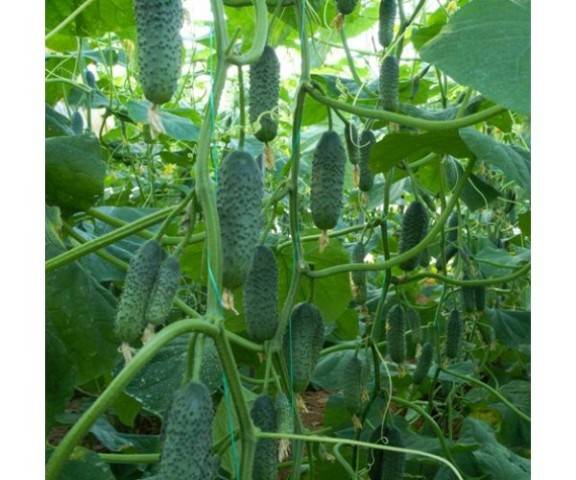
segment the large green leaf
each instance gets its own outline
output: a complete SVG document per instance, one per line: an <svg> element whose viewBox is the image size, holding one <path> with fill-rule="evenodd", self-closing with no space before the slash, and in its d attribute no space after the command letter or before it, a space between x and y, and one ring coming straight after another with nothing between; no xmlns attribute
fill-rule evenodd
<svg viewBox="0 0 576 480"><path fill-rule="evenodd" d="M421 51L422 59L438 66L459 83L473 87L491 99L509 108L524 113L530 110L530 0L474 0L466 5L451 18L440 34L425 44Z"/></svg>
<svg viewBox="0 0 576 480"><path fill-rule="evenodd" d="M99 143L94 137L87 135L76 135L74 136L62 136L49 138L45 140L46 178L46 200L48 204L60 206L64 212L69 213L90 208L99 198L103 192L106 165L102 159L102 153Z"/></svg>
<svg viewBox="0 0 576 480"><path fill-rule="evenodd" d="M517 311L495 310L489 310L488 315L494 329L496 337L501 343L511 348L517 348L521 345L529 345L531 340L531 324L530 326L531 314L529 311Z"/></svg>
<svg viewBox="0 0 576 480"><path fill-rule="evenodd" d="M117 350L118 345L113 333L113 325L115 314L115 298L98 284L78 263L74 262L46 273L45 297L46 320L66 349L69 360L77 371L77 384L83 384L109 371L116 363L119 356ZM47 228L46 241L46 258L48 259L64 251L53 230Z"/></svg>
<svg viewBox="0 0 576 480"><path fill-rule="evenodd" d="M508 180L514 182L528 192L530 191L530 153L527 151L520 151L508 145L498 142L491 136L481 133L474 129L469 128L460 130L459 135L468 147L476 156L480 160L501 171Z"/></svg>

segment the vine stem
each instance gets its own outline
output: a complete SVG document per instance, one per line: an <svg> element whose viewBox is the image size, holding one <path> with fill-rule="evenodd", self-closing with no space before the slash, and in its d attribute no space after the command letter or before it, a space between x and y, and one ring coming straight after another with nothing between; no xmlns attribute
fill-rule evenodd
<svg viewBox="0 0 576 480"><path fill-rule="evenodd" d="M305 442L309 442L348 445L394 452L400 453L404 453L422 457L429 458L438 462L442 463L451 469L459 480L464 480L456 467L449 461L436 455L423 451L397 447L387 445L375 444L367 442L341 438L336 438L325 436L310 435L283 433L266 432L259 431L255 433L257 438L277 439L281 439L285 438L295 440L300 440Z"/></svg>
<svg viewBox="0 0 576 480"><path fill-rule="evenodd" d="M516 407L511 401L507 399L499 392L495 389L483 382L475 378L465 375L460 374L444 368L440 368L440 370L447 374L475 384L489 391L511 409L515 413L521 418L531 424L531 418Z"/></svg>
<svg viewBox="0 0 576 480"><path fill-rule="evenodd" d="M344 272L365 270L370 271L388 269L405 261L421 253L434 239L441 230L456 203L463 188L475 165L476 159L471 158L462 176L458 181L453 194L435 224L421 242L412 248L403 253L399 254L387 261L373 264L358 264L356 263L344 264L319 270L310 271L306 271L306 275L316 278L324 277Z"/></svg>
<svg viewBox="0 0 576 480"><path fill-rule="evenodd" d="M45 271L47 272L63 266L83 256L101 249L143 229L159 222L171 212L175 207L167 207L128 224L93 240L87 242L80 246L71 249L46 261L45 264Z"/></svg>
<svg viewBox="0 0 576 480"><path fill-rule="evenodd" d="M92 4L96 0L87 0L83 3L59 24L45 36L45 42L47 41L58 33L76 18L83 11Z"/></svg>
<svg viewBox="0 0 576 480"><path fill-rule="evenodd" d="M366 118L381 120L415 128L432 131L463 128L486 120L506 110L506 108L498 105L490 107L474 114L451 120L427 120L389 111L366 108L348 104L331 98L321 94L310 84L306 84L302 87L316 100L335 109L339 109Z"/></svg>
<svg viewBox="0 0 576 480"><path fill-rule="evenodd" d="M251 47L245 54L239 55L228 55L227 59L227 63L235 65L243 65L252 63L259 59L267 42L268 24L267 18L268 12L266 2L266 0L254 0L255 13L256 19L256 26L254 36Z"/></svg>

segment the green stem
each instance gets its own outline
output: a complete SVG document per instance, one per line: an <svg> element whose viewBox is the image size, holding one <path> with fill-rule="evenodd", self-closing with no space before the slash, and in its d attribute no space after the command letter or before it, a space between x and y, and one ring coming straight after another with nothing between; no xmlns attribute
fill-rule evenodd
<svg viewBox="0 0 576 480"><path fill-rule="evenodd" d="M158 222L171 212L176 207L167 207L137 220L104 235L65 252L46 261L45 266L45 271L47 272L63 266L83 256L101 249Z"/></svg>
<svg viewBox="0 0 576 480"><path fill-rule="evenodd" d="M285 438L307 442L349 445L372 449L382 450L408 454L428 458L436 461L445 465L452 470L459 480L464 480L455 466L449 461L441 457L423 451L405 448L396 447L389 445L376 444L367 442L341 438L336 438L325 436L310 435L283 433L266 432L259 431L255 434L257 438L280 439Z"/></svg>
<svg viewBox="0 0 576 480"><path fill-rule="evenodd" d="M160 453L142 454L131 454L109 453L101 453L97 456L103 461L110 464L153 464L158 462L160 458Z"/></svg>
<svg viewBox="0 0 576 480"><path fill-rule="evenodd" d="M369 118L391 122L406 126L427 130L438 130L457 129L467 127L486 120L506 110L506 108L496 105L470 115L456 119L450 120L428 120L409 116L394 112L361 107L353 105L330 98L321 94L309 84L303 86L311 96L318 101L335 109L339 109L365 118Z"/></svg>
<svg viewBox="0 0 576 480"><path fill-rule="evenodd" d="M356 263L344 264L319 270L307 271L306 275L313 277L319 278L350 271L372 271L385 270L397 265L421 253L434 239L441 230L457 201L466 181L470 175L475 164L475 159L471 159L456 186L454 192L442 213L438 218L435 224L419 244L403 253L399 254L387 261L373 264L360 264Z"/></svg>
<svg viewBox="0 0 576 480"><path fill-rule="evenodd" d="M446 284L458 286L466 286L470 287L479 286L488 286L508 282L516 279L524 275L531 269L531 263L526 263L526 264L506 276L483 279L467 280L460 280L450 277L430 272L425 272L413 276L396 279L393 283L401 285L418 281L427 278L434 278Z"/></svg>
<svg viewBox="0 0 576 480"><path fill-rule="evenodd" d="M349 48L345 31L343 26L340 30L340 34L342 42L342 45L345 51L346 56L350 71L355 81L361 87L363 83L357 72L351 52Z"/></svg>
<svg viewBox="0 0 576 480"><path fill-rule="evenodd" d="M195 191L193 187L182 201L177 204L169 214L163 222L154 237L156 241L160 242L165 232L174 218L194 199Z"/></svg>
<svg viewBox="0 0 576 480"><path fill-rule="evenodd" d="M67 17L61 22L45 36L45 42L47 41L58 33L63 29L77 17L83 11L92 4L96 0L87 0L79 6Z"/></svg>
<svg viewBox="0 0 576 480"><path fill-rule="evenodd" d="M493 388L485 383L479 380L469 376L460 374L444 368L441 368L441 371L445 372L445 373L469 382L470 382L487 390L495 396L511 409L515 413L521 418L531 424L531 418L523 412L516 407L513 403L504 397L503 395Z"/></svg>
<svg viewBox="0 0 576 480"><path fill-rule="evenodd" d="M229 55L227 58L227 62L235 65L241 65L253 63L260 58L267 41L268 25L268 12L266 2L266 0L254 0L256 22L255 31L253 32L253 36L251 48L245 53L240 55Z"/></svg>
<svg viewBox="0 0 576 480"><path fill-rule="evenodd" d="M347 473L352 480L357 480L358 477L356 473L348 462L340 452L340 448L342 447L343 443L339 443L333 446L333 453L335 457Z"/></svg>

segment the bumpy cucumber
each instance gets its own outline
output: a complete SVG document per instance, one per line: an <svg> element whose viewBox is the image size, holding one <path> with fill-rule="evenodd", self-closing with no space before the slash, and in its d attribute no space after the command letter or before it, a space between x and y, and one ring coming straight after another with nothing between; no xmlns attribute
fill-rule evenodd
<svg viewBox="0 0 576 480"><path fill-rule="evenodd" d="M292 407L288 398L284 393L281 392L276 395L275 402L275 406L277 422L278 432L285 433L293 433L294 429L294 413Z"/></svg>
<svg viewBox="0 0 576 480"><path fill-rule="evenodd" d="M398 364L400 364L404 362L406 354L405 327L405 322L404 313L400 305L395 305L389 310L387 318L388 322L387 335L388 350L392 360Z"/></svg>
<svg viewBox="0 0 576 480"><path fill-rule="evenodd" d="M433 357L433 349L432 344L429 342L423 345L413 376L413 383L417 385L421 384L426 377L431 366Z"/></svg>
<svg viewBox="0 0 576 480"><path fill-rule="evenodd" d="M362 404L363 376L363 366L361 361L355 353L346 362L343 367L342 374L342 383L343 387L342 391L345 405L352 413L357 413L361 410Z"/></svg>
<svg viewBox="0 0 576 480"><path fill-rule="evenodd" d="M474 287L475 306L477 311L481 312L485 310L486 302L486 287L482 286L481 286Z"/></svg>
<svg viewBox="0 0 576 480"><path fill-rule="evenodd" d="M284 350L290 378L293 383L293 390L296 392L303 392L307 387L319 357L320 352L324 341L324 329L323 320L320 312L317 307L309 303L300 303L293 309L290 320L289 326L284 337Z"/></svg>
<svg viewBox="0 0 576 480"><path fill-rule="evenodd" d="M221 229L223 264L223 285L229 289L237 288L243 284L251 267L261 227L261 212L263 192L263 185L260 169L251 155L241 151L234 151L225 157L222 163L217 194L217 205Z"/></svg>
<svg viewBox="0 0 576 480"><path fill-rule="evenodd" d="M445 241L446 245L444 252L444 257L446 264L458 253L457 241L458 237L458 214L455 212L451 214L448 223L448 230ZM436 268L439 270L443 268L442 257L439 257L436 263Z"/></svg>
<svg viewBox="0 0 576 480"><path fill-rule="evenodd" d="M355 244L353 248L351 257L353 263L363 264L366 253L364 244L360 241ZM352 271L352 280L356 286L361 286L365 285L366 281L366 271Z"/></svg>
<svg viewBox="0 0 576 480"><path fill-rule="evenodd" d="M457 310L453 310L451 313L446 326L446 358L453 359L457 358L460 352L464 330L464 326L462 318Z"/></svg>
<svg viewBox="0 0 576 480"><path fill-rule="evenodd" d="M71 126L74 133L79 135L83 133L84 127L84 123L83 118L79 111L75 111L72 116L71 121Z"/></svg>
<svg viewBox="0 0 576 480"><path fill-rule="evenodd" d="M369 167L369 158L371 149L376 141L374 134L369 130L364 130L361 135L359 140L360 148L359 175L359 189L362 191L367 192L372 189L374 182L374 174Z"/></svg>
<svg viewBox="0 0 576 480"><path fill-rule="evenodd" d="M397 58L391 54L383 60L381 65L379 81L380 94L382 107L384 110L397 111L399 106L399 66Z"/></svg>
<svg viewBox="0 0 576 480"><path fill-rule="evenodd" d="M146 315L146 322L155 325L162 325L167 319L172 307L172 305L178 289L180 278L180 267L178 259L173 256L168 256L160 265L154 286L147 304Z"/></svg>
<svg viewBox="0 0 576 480"><path fill-rule="evenodd" d="M336 0L336 2L337 10L343 15L348 15L353 12L354 8L356 7L357 3L358 0Z"/></svg>
<svg viewBox="0 0 576 480"><path fill-rule="evenodd" d="M163 256L163 252L159 243L153 239L143 244L131 259L125 279L123 292L118 307L115 323L115 334L119 341L131 344L139 339L145 327L145 317L148 300L152 292Z"/></svg>
<svg viewBox="0 0 576 480"><path fill-rule="evenodd" d="M416 310L412 308L408 308L406 314L408 325L411 331L412 337L415 343L421 343L422 339L421 319L419 314Z"/></svg>
<svg viewBox="0 0 576 480"><path fill-rule="evenodd" d="M162 450L158 476L164 480L204 480L213 478L215 458L211 456L213 407L210 395L206 387L202 383L192 382L181 389L177 391L174 397L165 428L165 438Z"/></svg>
<svg viewBox="0 0 576 480"><path fill-rule="evenodd" d="M146 98L151 102L159 105L169 101L176 90L181 68L182 46L182 40L180 34L183 13L181 0L135 0L134 5L135 9L138 55L138 60L140 72L139 78Z"/></svg>
<svg viewBox="0 0 576 480"><path fill-rule="evenodd" d="M396 0L381 0L379 10L379 42L383 48L387 48L393 41L394 30L394 26L397 10Z"/></svg>
<svg viewBox="0 0 576 480"><path fill-rule="evenodd" d="M346 123L344 130L344 135L346 147L348 158L351 164L355 165L359 163L360 155L359 143L359 139L358 132L354 124L350 123Z"/></svg>
<svg viewBox="0 0 576 480"><path fill-rule="evenodd" d="M374 449L370 449L368 461L370 466L369 473L370 480L403 480L406 460L405 453ZM370 439L370 443L393 446L403 448L404 444L403 438L399 430L394 427L389 427L382 425L374 430Z"/></svg>
<svg viewBox="0 0 576 480"><path fill-rule="evenodd" d="M418 201L414 201L408 207L404 215L402 224L400 244L400 253L406 252L416 246L426 235L428 227L428 214L423 204ZM400 264L400 268L406 271L413 270L418 265L419 259L418 255Z"/></svg>
<svg viewBox="0 0 576 480"><path fill-rule="evenodd" d="M278 271L275 257L272 251L265 246L258 246L255 252L253 262L244 287L244 296L245 318L249 338L258 342L269 340L275 335L278 324L277 304L278 300Z"/></svg>
<svg viewBox="0 0 576 480"><path fill-rule="evenodd" d="M342 202L346 155L345 151L339 136L336 132L330 130L323 133L315 149L312 165L310 203L312 216L315 226L322 230L328 230L336 226L342 209Z"/></svg>
<svg viewBox="0 0 576 480"><path fill-rule="evenodd" d="M476 307L475 287L461 287L462 302L464 307L464 311L467 313L471 313L475 311ZM463 280L470 280L469 276L466 274L463 275Z"/></svg>
<svg viewBox="0 0 576 480"><path fill-rule="evenodd" d="M209 336L205 336L201 361L200 372L200 380L209 389L210 393L216 392L220 387L222 383L222 376L223 370L216 346L213 339Z"/></svg>
<svg viewBox="0 0 576 480"><path fill-rule="evenodd" d="M86 69L85 71L84 69L84 80L87 85L91 88L95 89L96 87L96 79L94 75L90 70Z"/></svg>
<svg viewBox="0 0 576 480"><path fill-rule="evenodd" d="M267 45L264 49L260 58L250 66L249 114L250 123L259 123L259 128L255 133L256 138L262 142L270 142L276 137L278 129L278 124L274 116L278 106L280 83L280 63L273 48Z"/></svg>
<svg viewBox="0 0 576 480"><path fill-rule="evenodd" d="M274 480L277 478L278 458L278 441L270 439L258 439L256 446L256 450L254 460L253 473L252 480ZM254 423L261 430L265 432L276 432L278 428L276 412L274 402L269 395L261 395L255 401L251 411L251 416Z"/></svg>

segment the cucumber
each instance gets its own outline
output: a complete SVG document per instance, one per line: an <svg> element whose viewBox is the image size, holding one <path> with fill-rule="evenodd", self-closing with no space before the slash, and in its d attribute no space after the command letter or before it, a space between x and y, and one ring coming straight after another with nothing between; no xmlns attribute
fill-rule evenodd
<svg viewBox="0 0 576 480"><path fill-rule="evenodd" d="M180 35L183 13L181 0L134 0L136 27L139 71L139 78L146 98L154 104L160 105L169 101L175 92L180 75L182 56L182 40Z"/></svg>
<svg viewBox="0 0 576 480"><path fill-rule="evenodd" d="M148 300L152 292L163 257L163 251L159 243L153 239L143 244L131 259L125 279L123 292L118 307L115 323L115 335L119 341L131 344L140 338L145 327L145 317Z"/></svg>
<svg viewBox="0 0 576 480"><path fill-rule="evenodd" d="M415 343L421 343L422 339L421 319L419 314L416 310L412 308L408 308L406 314L408 325L411 331L412 337Z"/></svg>
<svg viewBox="0 0 576 480"><path fill-rule="evenodd" d="M394 34L394 26L397 10L396 0L381 0L379 8L379 42L383 48L387 48L392 43Z"/></svg>
<svg viewBox="0 0 576 480"><path fill-rule="evenodd" d="M486 302L486 287L480 286L474 287L475 306L477 311L482 312L485 310Z"/></svg>
<svg viewBox="0 0 576 480"><path fill-rule="evenodd" d="M369 476L371 480L403 480L406 460L405 453L374 449L370 449L368 457L369 469ZM370 439L370 443L393 446L401 448L405 447L402 435L398 429L392 426L388 427L383 425L376 428L372 434Z"/></svg>
<svg viewBox="0 0 576 480"><path fill-rule="evenodd" d="M251 155L246 152L234 151L225 157L222 163L217 193L217 207L220 221L222 245L223 265L223 286L229 290L242 286L252 265L255 249L259 239L261 224L261 214L263 191L263 184L260 169Z"/></svg>
<svg viewBox="0 0 576 480"><path fill-rule="evenodd" d="M345 140L348 159L351 164L355 165L359 163L360 156L359 139L358 132L354 124L350 123L346 123L344 130L344 136Z"/></svg>
<svg viewBox="0 0 576 480"><path fill-rule="evenodd" d="M355 8L357 4L358 0L336 0L337 11L343 15L348 15L352 13Z"/></svg>
<svg viewBox="0 0 576 480"><path fill-rule="evenodd" d="M462 302L464 307L464 311L467 313L473 313L476 309L475 287L461 287ZM466 274L463 275L463 280L470 280L469 276Z"/></svg>
<svg viewBox="0 0 576 480"><path fill-rule="evenodd" d="M204 480L214 478L214 468L215 460L211 453L212 437L213 406L209 392L203 384L195 382L191 382L176 392L170 409L165 428L165 433L159 468L159 477L163 480Z"/></svg>
<svg viewBox="0 0 576 480"><path fill-rule="evenodd" d="M75 134L79 135L83 133L84 127L84 123L83 118L79 111L75 111L72 116L71 121L71 127Z"/></svg>
<svg viewBox="0 0 576 480"><path fill-rule="evenodd" d="M399 106L399 66L397 58L391 54L383 60L381 65L379 81L380 96L382 108L389 111L397 111Z"/></svg>
<svg viewBox="0 0 576 480"><path fill-rule="evenodd" d="M428 227L428 214L423 204L418 201L414 201L408 207L404 215L402 223L400 243L400 253L403 253L415 247L426 235ZM406 271L414 270L419 262L419 256L415 256L400 264L400 268Z"/></svg>
<svg viewBox="0 0 576 480"><path fill-rule="evenodd" d="M213 338L205 335L199 377L201 382L206 386L211 394L216 392L221 388L223 370L218 352Z"/></svg>
<svg viewBox="0 0 576 480"><path fill-rule="evenodd" d="M366 253L364 244L360 241L354 245L352 252L352 263L363 264ZM352 271L352 280L356 286L360 286L365 285L366 281L366 271Z"/></svg>
<svg viewBox="0 0 576 480"><path fill-rule="evenodd" d="M84 81L90 88L94 89L98 88L96 86L96 79L91 70L85 69L84 72Z"/></svg>
<svg viewBox="0 0 576 480"><path fill-rule="evenodd" d="M250 65L249 110L249 117L252 124L259 123L259 127L254 136L260 141L266 143L271 141L276 137L278 129L278 123L274 116L278 107L280 84L280 64L274 49L268 45L264 47L261 57L255 62Z"/></svg>
<svg viewBox="0 0 576 480"><path fill-rule="evenodd" d="M362 191L367 192L371 190L373 186L375 174L369 169L369 158L371 149L376 141L374 134L369 130L364 130L361 135L359 140L360 146L359 176L359 189Z"/></svg>
<svg viewBox="0 0 576 480"><path fill-rule="evenodd" d="M178 258L169 255L161 264L158 271L152 292L148 300L146 311L146 322L155 325L161 325L165 322L169 315L178 289L180 278L180 267Z"/></svg>
<svg viewBox="0 0 576 480"><path fill-rule="evenodd" d="M259 439L256 444L256 450L254 458L254 462L252 480L276 480L278 472L278 441L270 439ZM251 416L254 423L261 431L268 432L277 432L277 420L274 402L270 396L266 395L261 395L255 401L251 411Z"/></svg>
<svg viewBox="0 0 576 480"><path fill-rule="evenodd" d="M291 314L289 326L284 336L284 352L293 391L298 393L305 391L312 375L320 354L324 341L324 326L321 314L317 307L309 303L301 303L295 306Z"/></svg>
<svg viewBox="0 0 576 480"><path fill-rule="evenodd" d="M314 224L321 230L328 230L336 226L342 209L342 202L346 156L345 151L339 136L336 132L330 130L323 133L315 149L312 164L310 205Z"/></svg>
<svg viewBox="0 0 576 480"><path fill-rule="evenodd" d="M363 366L361 361L355 353L345 362L342 371L342 383L343 387L342 391L345 405L352 413L356 414L361 411L362 406L363 376Z"/></svg>
<svg viewBox="0 0 576 480"><path fill-rule="evenodd" d="M433 347L431 343L427 341L423 346L419 357L417 363L412 379L414 384L417 385L421 384L428 374L432 363L433 357Z"/></svg>
<svg viewBox="0 0 576 480"><path fill-rule="evenodd" d="M451 313L446 326L446 357L449 359L456 359L460 352L464 331L464 327L462 319L458 311L454 309Z"/></svg>
<svg viewBox="0 0 576 480"><path fill-rule="evenodd" d="M294 433L294 413L292 407L288 398L283 392L279 392L276 396L275 401L275 406L277 422L278 432L285 433Z"/></svg>
<svg viewBox="0 0 576 480"><path fill-rule="evenodd" d="M405 360L406 355L405 322L404 313L400 305L395 305L389 310L387 318L387 335L388 349L391 359L398 364L402 364Z"/></svg>
<svg viewBox="0 0 576 480"><path fill-rule="evenodd" d="M274 253L268 248L262 245L257 247L255 253L251 269L247 277L244 287L244 296L245 318L249 338L257 342L262 342L274 338L278 325L278 314L277 310L278 298L278 270Z"/></svg>

